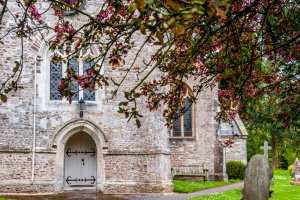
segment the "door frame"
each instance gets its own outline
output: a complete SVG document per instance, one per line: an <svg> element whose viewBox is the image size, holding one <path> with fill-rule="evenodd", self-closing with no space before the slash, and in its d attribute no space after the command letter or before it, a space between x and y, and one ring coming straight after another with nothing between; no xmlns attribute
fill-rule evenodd
<svg viewBox="0 0 300 200"><path fill-rule="evenodd" d="M64 188L69 188L76 187L87 188L87 189L96 187L97 167L97 154L95 141L88 134L84 132L79 132L77 133L72 135L66 143L64 153L65 151L64 162ZM90 184L86 182L84 183L80 182L75 182L68 184L66 180L70 174L66 175L68 173L70 173L70 168L67 169L67 160L72 160L74 159L78 161L79 166L78 166L80 170L79 171L75 170L77 171L77 176L73 176L69 178L72 180L76 178L86 178L91 180L87 182L92 182L92 185L88 185ZM81 161L84 161L85 165L89 165L87 160L89 160L89 158L94 161L92 161L92 166L96 168L91 169L95 172L89 175L93 175L93 179L92 180L90 176L81 176L82 174L81 175L82 170L86 172L91 170L85 171ZM86 143L82 143L83 138L90 138L86 140L92 142L87 146L86 147ZM84 154L80 154L80 150L83 153L83 149L84 150L89 152L88 154ZM75 148L71 148L69 147L75 144L73 143L74 141L77 147ZM70 156L66 155L68 150L70 150ZM77 157L77 151L79 148L79 153ZM76 155L72 154L76 151ZM77 137L78 138L73 138L73 137ZM84 149L80 148L85 147ZM80 159L85 158L82 160Z"/></svg>
<svg viewBox="0 0 300 200"><path fill-rule="evenodd" d="M68 140L75 134L80 132L84 132L90 136L94 141L96 145L97 158L96 175L96 191L102 191L104 187L105 177L105 163L103 157L103 149L107 149L107 140L105 135L103 131L94 123L88 120L80 119L76 119L68 122L59 129L52 139L51 144L53 148L56 148L55 167L56 175L54 185L54 191L59 192L63 190L64 186L64 173L65 169L64 168L65 164L64 162L65 150L65 146Z"/></svg>

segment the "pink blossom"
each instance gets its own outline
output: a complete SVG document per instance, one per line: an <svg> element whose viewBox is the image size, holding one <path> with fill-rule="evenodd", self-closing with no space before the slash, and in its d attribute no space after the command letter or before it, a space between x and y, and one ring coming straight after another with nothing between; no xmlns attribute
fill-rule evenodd
<svg viewBox="0 0 300 200"><path fill-rule="evenodd" d="M91 70L87 70L87 75L89 76L93 76L93 72Z"/></svg>
<svg viewBox="0 0 300 200"><path fill-rule="evenodd" d="M41 20L41 16L35 6L36 5L31 5L28 9L28 14L29 12L31 16L37 21L41 24L44 22Z"/></svg>
<svg viewBox="0 0 300 200"><path fill-rule="evenodd" d="M219 96L223 96L223 90L219 90Z"/></svg>

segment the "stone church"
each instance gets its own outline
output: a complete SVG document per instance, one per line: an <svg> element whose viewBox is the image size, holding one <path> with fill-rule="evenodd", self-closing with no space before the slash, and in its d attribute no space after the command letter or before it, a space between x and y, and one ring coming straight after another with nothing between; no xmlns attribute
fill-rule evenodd
<svg viewBox="0 0 300 200"><path fill-rule="evenodd" d="M128 122L124 116L118 113L118 105L122 97L122 91L113 99L109 99L113 85L100 88L93 92L80 90L70 105L67 100L58 98L56 88L67 67L65 63L52 64L51 60L54 53L45 44L56 36L52 32L42 32L43 38L38 34L30 38L24 45L24 68L19 83L24 88L10 94L6 103L0 102L0 193L30 193L53 192L82 188L93 189L109 194L116 193L167 193L173 190L171 170L172 166L203 164L208 170L209 180L226 180L225 162L229 160L240 160L246 163L246 141L247 133L240 119L236 119L232 128L229 124L216 121L215 117L218 110L217 90L206 90L197 97L197 102L179 119L174 122L174 129L168 130L160 112L148 112L143 102L139 102L140 108L144 115L141 128L137 128L133 121ZM0 46L0 64L2 81L11 74L12 67L20 55L20 43L15 34L9 34ZM97 48L82 51L79 60L74 59L70 61L79 74L83 74L91 59L98 56ZM122 76L126 71L126 66L116 69L106 63L101 73L110 77ZM101 1L93 0L82 1L81 8L86 12L93 14L97 13ZM12 27L13 19L6 13L0 28L1 37ZM235 141L234 148L224 147L224 140L230 137L233 130L240 135ZM132 73L124 83L121 90L129 89L137 77ZM54 24L55 18L52 10L48 10L44 19L50 26ZM9 0L8 7L13 13L22 13L21 8L17 6L15 1ZM80 14L66 15L67 20L75 24L82 21ZM45 0L37 0L36 7L40 10L46 10L50 3ZM153 49L149 47L142 52L145 56L136 62L141 64L143 59L152 53ZM192 89L195 82L187 80L188 89L187 94L193 96ZM80 111L79 105L81 97L85 102L84 110ZM133 53L126 58L133 59ZM65 52L56 52L63 56ZM155 79L155 74L150 78Z"/></svg>

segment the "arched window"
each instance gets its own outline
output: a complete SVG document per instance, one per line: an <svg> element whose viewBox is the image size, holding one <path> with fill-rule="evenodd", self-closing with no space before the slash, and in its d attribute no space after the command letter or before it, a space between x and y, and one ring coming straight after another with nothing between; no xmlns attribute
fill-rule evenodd
<svg viewBox="0 0 300 200"><path fill-rule="evenodd" d="M171 136L171 137L178 138L190 137L194 137L194 127L193 129L194 124L193 119L194 121L194 104L191 104L188 99L190 98L187 98L193 96L193 94L191 90L187 85L186 87L186 92L185 94L183 103L186 110L184 114L177 119L174 119L173 122L173 127L171 131L170 130Z"/></svg>
<svg viewBox="0 0 300 200"><path fill-rule="evenodd" d="M61 5L63 4L57 3L57 4L61 9L64 14L67 15L72 15L76 13L76 9L75 11L74 8L80 10L82 10L85 4L85 1L87 0L57 0L59 1L69 5L70 6Z"/></svg>
<svg viewBox="0 0 300 200"><path fill-rule="evenodd" d="M87 71L89 69L94 66L93 56L94 58L95 56L91 49L86 50L84 49L79 52L78 58L76 58L68 59L66 63L61 61L57 63L50 62L50 100L61 100L61 96L60 98L58 91L57 93L57 87L60 83L61 78L64 76L64 72L65 72L67 68L71 67L76 71L77 75L84 75ZM86 101L95 101L95 91L90 91L89 89L81 90L76 81L74 81L74 85L72 85L72 91L76 92L76 93L72 98L73 101L77 101L81 98L82 98ZM54 53L64 58L66 58L66 56L65 51L62 49ZM74 43L71 48L73 48L77 44L75 43Z"/></svg>

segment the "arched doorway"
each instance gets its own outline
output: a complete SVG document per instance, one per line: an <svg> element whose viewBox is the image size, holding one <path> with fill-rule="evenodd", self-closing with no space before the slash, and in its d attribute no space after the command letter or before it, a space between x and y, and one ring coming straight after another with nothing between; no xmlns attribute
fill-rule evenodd
<svg viewBox="0 0 300 200"><path fill-rule="evenodd" d="M103 149L107 148L108 143L106 136L102 130L96 124L91 121L84 119L75 119L67 122L62 126L52 138L51 145L52 147L57 149L55 159L56 180L54 184L54 192L61 192L64 187L78 189L75 187L70 187L66 182L67 177L69 177L65 173L65 157L67 156L66 151L68 150L67 143L72 141L73 139L76 141L77 134L82 133L90 138L95 146L95 152L96 159L95 157L96 167L96 181L95 186L96 190L103 190L104 185L105 181L105 164L103 156Z"/></svg>
<svg viewBox="0 0 300 200"><path fill-rule="evenodd" d="M96 185L97 175L97 150L96 145L93 139L86 133L82 132L77 133L70 137L65 146L64 165L65 165L64 170L64 176L65 174L64 183L65 187L92 187Z"/></svg>

